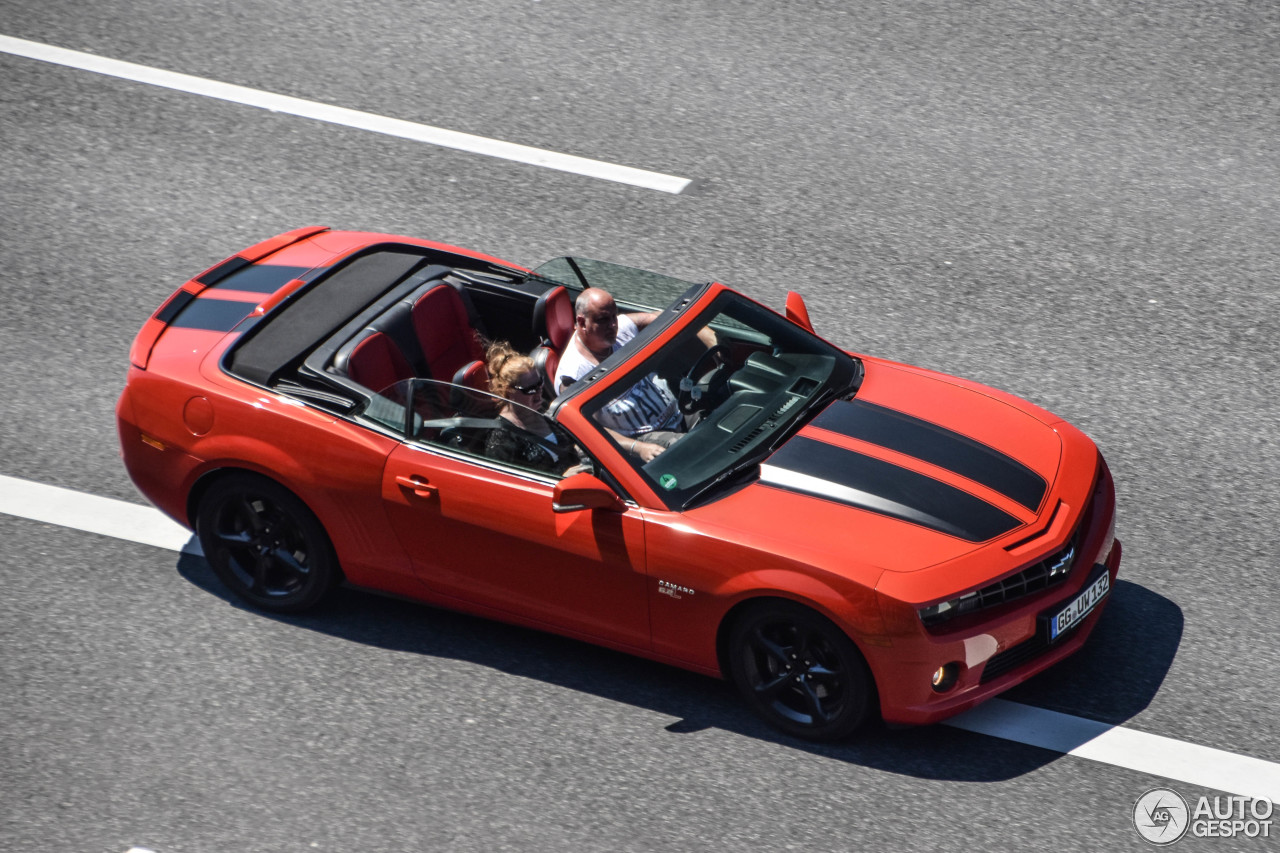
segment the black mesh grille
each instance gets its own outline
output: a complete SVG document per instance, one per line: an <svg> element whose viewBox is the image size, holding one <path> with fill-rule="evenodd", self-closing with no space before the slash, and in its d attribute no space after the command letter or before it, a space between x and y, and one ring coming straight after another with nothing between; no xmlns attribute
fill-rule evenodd
<svg viewBox="0 0 1280 853"><path fill-rule="evenodd" d="M1075 558L1075 539L1071 543L1042 560L1025 569L961 597L953 613L923 618L926 626L932 628L942 628L951 618L974 613L1031 595L1061 583L1070 575Z"/></svg>
<svg viewBox="0 0 1280 853"><path fill-rule="evenodd" d="M1047 614L1041 614L1036 635L993 656L986 664L980 678L980 683L985 683L1036 659L1075 633L1083 623L1083 619L1058 636L1053 642L1049 641L1046 623ZM1106 570L1105 566L1099 564L1094 567L1084 588L1089 588Z"/></svg>
<svg viewBox="0 0 1280 853"><path fill-rule="evenodd" d="M1069 574L1075 555L1074 545L1071 544L1047 558L1016 574L982 588L978 592L978 609L992 607L1039 591L1061 582ZM1057 568L1056 574L1052 573Z"/></svg>
<svg viewBox="0 0 1280 853"><path fill-rule="evenodd" d="M993 656L987 663L980 678L980 683L984 684L1010 671L1037 658L1049 650L1050 645L1043 637L1041 633L1027 640Z"/></svg>

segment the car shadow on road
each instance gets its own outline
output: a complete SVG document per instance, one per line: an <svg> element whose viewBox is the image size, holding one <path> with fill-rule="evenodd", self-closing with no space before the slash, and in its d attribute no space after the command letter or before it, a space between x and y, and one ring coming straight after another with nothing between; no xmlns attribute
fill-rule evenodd
<svg viewBox="0 0 1280 853"><path fill-rule="evenodd" d="M353 642L430 658L454 659L654 711L673 719L664 729L667 737L690 737L713 728L784 745L831 759L902 775L949 781L1002 781L1012 779L1057 760L1061 754L940 725L894 730L877 721L863 728L851 741L837 744L815 744L785 736L753 717L726 682L558 636L345 587L322 610L299 615L268 614L244 606L217 581L203 557L184 553L176 563L180 576L210 594L264 618ZM1007 699L1118 725L1146 708L1164 679L1182 638L1183 613L1174 603L1134 583L1119 581L1091 641L1075 656L1004 695Z"/></svg>

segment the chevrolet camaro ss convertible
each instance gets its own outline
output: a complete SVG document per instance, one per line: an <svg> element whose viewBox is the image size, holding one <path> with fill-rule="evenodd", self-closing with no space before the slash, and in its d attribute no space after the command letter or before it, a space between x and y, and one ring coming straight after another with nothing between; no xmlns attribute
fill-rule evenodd
<svg viewBox="0 0 1280 853"><path fill-rule="evenodd" d="M927 724L958 713L1037 674L1082 647L1101 615L1121 562L1112 477L1096 446L1076 428L1028 402L979 384L837 348L815 335L802 299L792 293L781 315L718 283L697 284L586 258L559 258L532 270L472 251L405 237L311 227L270 238L184 283L146 322L132 346L127 384L116 409L124 463L143 496L195 533L214 572L238 598L270 611L296 611L319 603L340 582L566 635L731 681L756 713L788 734L821 741L846 737L873 713L891 724ZM622 312L652 312L636 336L556 395L554 366L574 342L575 298L587 287L606 287ZM493 451L516 403L491 394L483 346L499 339L533 355L545 385L521 411L525 424L537 423L540 464ZM647 461L633 454L636 438L602 426L601 418L641 382L662 383L681 411L675 442Z"/></svg>

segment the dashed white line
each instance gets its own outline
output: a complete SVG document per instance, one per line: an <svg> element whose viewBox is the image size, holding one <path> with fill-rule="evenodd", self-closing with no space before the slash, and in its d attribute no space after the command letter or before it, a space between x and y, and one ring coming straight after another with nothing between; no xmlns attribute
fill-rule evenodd
<svg viewBox="0 0 1280 853"><path fill-rule="evenodd" d="M154 508L87 494L68 489L0 475L0 512L10 515L171 550L202 553L190 532Z"/></svg>
<svg viewBox="0 0 1280 853"><path fill-rule="evenodd" d="M1280 764L1152 734L999 699L994 699L946 722L951 726L1173 780L1246 797L1280 803Z"/></svg>
<svg viewBox="0 0 1280 853"><path fill-rule="evenodd" d="M1280 764L1000 699L995 699L946 722L954 727L1176 781L1280 804ZM172 550L201 553L191 533L153 508L0 475L0 513Z"/></svg>
<svg viewBox="0 0 1280 853"><path fill-rule="evenodd" d="M165 70L16 38L0 35L0 52L212 98L434 145L672 194L678 194L691 187L691 179L561 153L416 123Z"/></svg>

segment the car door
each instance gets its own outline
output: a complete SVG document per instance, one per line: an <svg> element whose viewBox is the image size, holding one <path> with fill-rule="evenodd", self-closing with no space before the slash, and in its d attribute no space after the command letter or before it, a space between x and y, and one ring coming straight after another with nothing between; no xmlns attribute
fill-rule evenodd
<svg viewBox="0 0 1280 853"><path fill-rule="evenodd" d="M407 441L390 454L385 465L382 487L383 504L402 545L410 554L415 572L433 591L582 636L643 649L650 648L642 517L636 508L555 513L552 508L554 480L434 445L426 441Z"/></svg>

